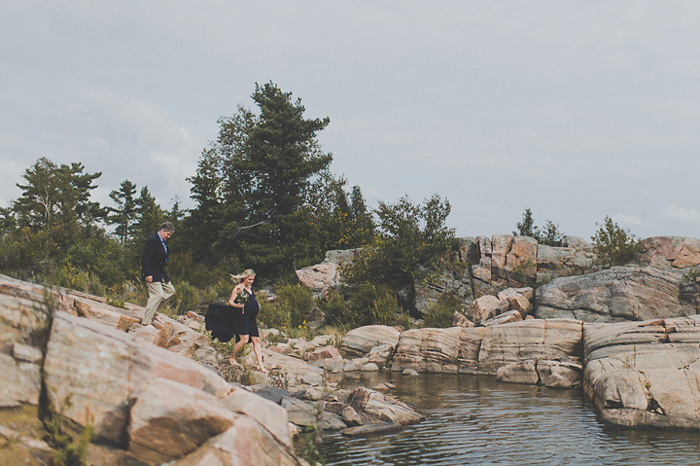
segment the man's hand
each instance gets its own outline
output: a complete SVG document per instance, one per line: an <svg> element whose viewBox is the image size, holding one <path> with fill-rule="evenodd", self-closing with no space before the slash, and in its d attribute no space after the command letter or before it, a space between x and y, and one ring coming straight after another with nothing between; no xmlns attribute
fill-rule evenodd
<svg viewBox="0 0 700 466"><path fill-rule="evenodd" d="M150 283L152 283L153 279L153 277L152 276L149 276L145 277L145 282Z"/></svg>

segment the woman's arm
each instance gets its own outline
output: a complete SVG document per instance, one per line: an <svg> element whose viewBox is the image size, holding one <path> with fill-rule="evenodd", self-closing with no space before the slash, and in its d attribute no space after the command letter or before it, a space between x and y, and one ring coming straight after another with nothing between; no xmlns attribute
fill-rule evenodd
<svg viewBox="0 0 700 466"><path fill-rule="evenodd" d="M244 304L235 303L235 299L238 293L238 292L243 285L239 284L233 289L230 297L227 303L229 306L243 309L244 305Z"/></svg>

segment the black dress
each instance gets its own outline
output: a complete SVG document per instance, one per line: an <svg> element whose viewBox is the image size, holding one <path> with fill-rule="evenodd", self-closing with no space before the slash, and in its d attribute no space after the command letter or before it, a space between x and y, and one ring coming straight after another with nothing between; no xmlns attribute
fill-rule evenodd
<svg viewBox="0 0 700 466"><path fill-rule="evenodd" d="M250 296L244 305L243 313L238 320L238 325L235 332L237 342L239 339L238 335L248 335L251 337L259 337L259 331L256 319L260 308L259 304L256 299L255 293L251 292Z"/></svg>
<svg viewBox="0 0 700 466"><path fill-rule="evenodd" d="M236 341L240 340L239 335L248 335L252 337L259 337L259 329L256 321L256 317L259 311L259 305L253 291L242 309L224 304L213 303L209 305L205 318L205 328L211 332L212 338L217 339L222 342L228 342L236 335Z"/></svg>
<svg viewBox="0 0 700 466"><path fill-rule="evenodd" d="M225 304L210 303L205 318L205 328L211 332L212 338L217 339L222 342L227 342L232 339L236 329L241 326L238 322L241 318L241 309L232 307Z"/></svg>

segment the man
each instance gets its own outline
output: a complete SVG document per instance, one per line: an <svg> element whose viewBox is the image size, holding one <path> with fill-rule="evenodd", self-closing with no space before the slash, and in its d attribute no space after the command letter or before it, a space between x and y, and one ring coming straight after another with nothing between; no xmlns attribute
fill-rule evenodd
<svg viewBox="0 0 700 466"><path fill-rule="evenodd" d="M146 307L145 317L142 321L142 325L150 325L157 311L175 294L175 290L169 279L168 275L165 269L169 254L166 242L174 232L174 228L173 224L169 222L165 222L160 226L159 231L148 238L143 251L141 264L142 266L142 275L145 281L148 285L149 297Z"/></svg>

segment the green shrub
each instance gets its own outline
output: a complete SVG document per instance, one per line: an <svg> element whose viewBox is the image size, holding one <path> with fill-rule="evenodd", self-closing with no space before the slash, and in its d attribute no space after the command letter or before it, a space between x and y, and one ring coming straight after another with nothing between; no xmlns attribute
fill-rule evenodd
<svg viewBox="0 0 700 466"><path fill-rule="evenodd" d="M85 271L82 271L75 267L69 262L61 268L58 273L58 285L63 287L82 292L86 292L90 278L89 274Z"/></svg>
<svg viewBox="0 0 700 466"><path fill-rule="evenodd" d="M315 301L312 291L305 287L297 284L289 284L280 286L276 291L277 296L273 303L261 302L261 309L260 320L267 326L289 330L293 328L297 328L305 324L305 319L315 306Z"/></svg>
<svg viewBox="0 0 700 466"><path fill-rule="evenodd" d="M334 290L332 290L326 299L321 301L319 304L320 309L324 312L327 323L333 325L344 326L353 321L353 317L344 299L340 293Z"/></svg>
<svg viewBox="0 0 700 466"><path fill-rule="evenodd" d="M176 287L176 292L171 302L171 307L177 315L182 315L189 311L199 312L200 310L201 298L198 289L187 282L181 282Z"/></svg>
<svg viewBox="0 0 700 466"><path fill-rule="evenodd" d="M395 292L387 286L364 282L352 290L347 303L349 310L347 324L352 327L356 327L375 324L388 325L393 325L397 322L401 309L398 303Z"/></svg>
<svg viewBox="0 0 700 466"><path fill-rule="evenodd" d="M633 258L637 250L638 244L636 237L629 230L625 230L620 227L608 216L606 216L603 223L592 238L598 257L599 263L604 267L609 267L613 265L623 265L630 262Z"/></svg>
<svg viewBox="0 0 700 466"><path fill-rule="evenodd" d="M397 323L398 316L401 312L401 307L400 307L394 292L388 289L381 289L377 291L376 297L370 306L371 323L378 325L393 325Z"/></svg>
<svg viewBox="0 0 700 466"><path fill-rule="evenodd" d="M229 280L220 279L207 286L203 289L200 289L200 295L203 303L208 303L215 302L219 300L224 301L228 300L235 285Z"/></svg>
<svg viewBox="0 0 700 466"><path fill-rule="evenodd" d="M315 302L312 291L307 287L299 285L285 285L277 290L276 304L290 314L290 326L297 327L303 323L305 319L315 306Z"/></svg>
<svg viewBox="0 0 700 466"><path fill-rule="evenodd" d="M93 273L89 273L89 276L87 286L87 292L94 295L99 296L106 297L107 289L100 279L97 275Z"/></svg>
<svg viewBox="0 0 700 466"><path fill-rule="evenodd" d="M50 405L42 420L47 433L46 441L53 449L51 453L52 460L52 464L56 466L88 466L88 448L94 433L92 426L92 416L88 416L88 420L85 426L81 428L65 418L63 414L65 409L69 409L71 405L70 399L68 396L58 412Z"/></svg>
<svg viewBox="0 0 700 466"><path fill-rule="evenodd" d="M262 309L258 315L258 320L268 328L275 328L283 330L289 330L291 326L290 321L290 314L280 306L273 302L259 301Z"/></svg>
<svg viewBox="0 0 700 466"><path fill-rule="evenodd" d="M454 312L461 307L461 302L458 297L450 293L445 293L440 296L438 300L429 310L424 319L424 323L425 327L434 328L447 328L452 326Z"/></svg>

